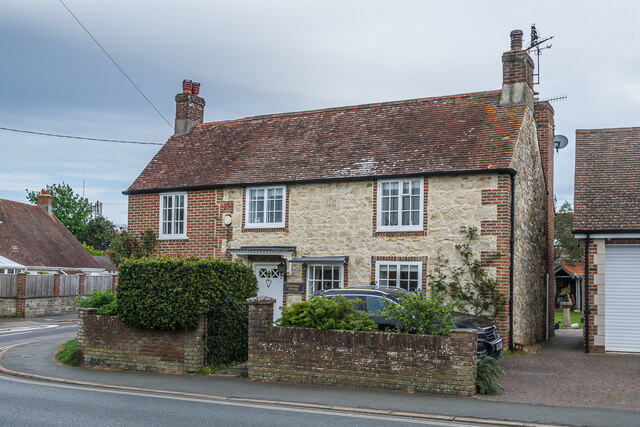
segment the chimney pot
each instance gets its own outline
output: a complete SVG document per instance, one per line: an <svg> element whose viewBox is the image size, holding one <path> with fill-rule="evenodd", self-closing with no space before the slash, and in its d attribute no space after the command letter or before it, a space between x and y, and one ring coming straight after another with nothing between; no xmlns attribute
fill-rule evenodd
<svg viewBox="0 0 640 427"><path fill-rule="evenodd" d="M193 85L191 80L183 80L182 86L183 88L183 93L187 93L191 94L192 93Z"/></svg>
<svg viewBox="0 0 640 427"><path fill-rule="evenodd" d="M198 82L193 82L192 85L192 94L198 96L199 94L200 87L200 83Z"/></svg>
<svg viewBox="0 0 640 427"><path fill-rule="evenodd" d="M522 30L514 30L510 32L511 46L511 50L513 51L517 51L522 50L523 34Z"/></svg>

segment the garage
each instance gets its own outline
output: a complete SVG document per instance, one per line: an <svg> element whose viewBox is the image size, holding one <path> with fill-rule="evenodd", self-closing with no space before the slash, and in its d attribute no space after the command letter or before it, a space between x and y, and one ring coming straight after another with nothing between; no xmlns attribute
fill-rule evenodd
<svg viewBox="0 0 640 427"><path fill-rule="evenodd" d="M640 352L640 245L606 245L605 258L605 350L621 352Z"/></svg>

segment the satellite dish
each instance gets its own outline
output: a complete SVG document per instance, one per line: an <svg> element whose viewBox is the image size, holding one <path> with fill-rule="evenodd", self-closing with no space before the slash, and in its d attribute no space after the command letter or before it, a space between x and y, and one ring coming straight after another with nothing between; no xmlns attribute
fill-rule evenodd
<svg viewBox="0 0 640 427"><path fill-rule="evenodd" d="M565 148L568 144L568 139L566 136L562 135L555 135L554 140L554 146L557 152L561 149Z"/></svg>

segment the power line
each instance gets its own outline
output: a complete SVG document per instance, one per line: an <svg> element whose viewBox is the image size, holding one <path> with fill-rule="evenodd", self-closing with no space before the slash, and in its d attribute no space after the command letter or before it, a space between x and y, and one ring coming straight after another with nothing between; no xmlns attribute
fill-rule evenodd
<svg viewBox="0 0 640 427"><path fill-rule="evenodd" d="M105 139L85 137L65 135L55 134L40 132L24 130L2 127L0 127L0 130L10 131L13 132L30 134L46 136L52 137L73 139L104 142L109 142L125 144L153 145L165 145L162 143L148 142L123 140Z"/></svg>
<svg viewBox="0 0 640 427"><path fill-rule="evenodd" d="M144 98L149 104L162 118L173 130L173 126L171 124L142 91L125 72L103 47L75 15L67 6L62 0L58 0L63 6L71 15L91 38L118 69Z"/></svg>

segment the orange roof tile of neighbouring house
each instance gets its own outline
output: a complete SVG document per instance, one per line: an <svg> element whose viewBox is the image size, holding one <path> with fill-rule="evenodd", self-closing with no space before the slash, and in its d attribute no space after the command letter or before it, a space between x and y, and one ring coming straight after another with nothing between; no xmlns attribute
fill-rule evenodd
<svg viewBox="0 0 640 427"><path fill-rule="evenodd" d="M55 216L46 212L42 207L29 204L0 199L0 256L25 266L88 269L101 269L99 265L80 243Z"/></svg>
<svg viewBox="0 0 640 427"><path fill-rule="evenodd" d="M627 231L640 232L640 127L626 128L587 130L576 130L576 152L574 210L573 227L576 232L593 231L618 232Z"/></svg>

